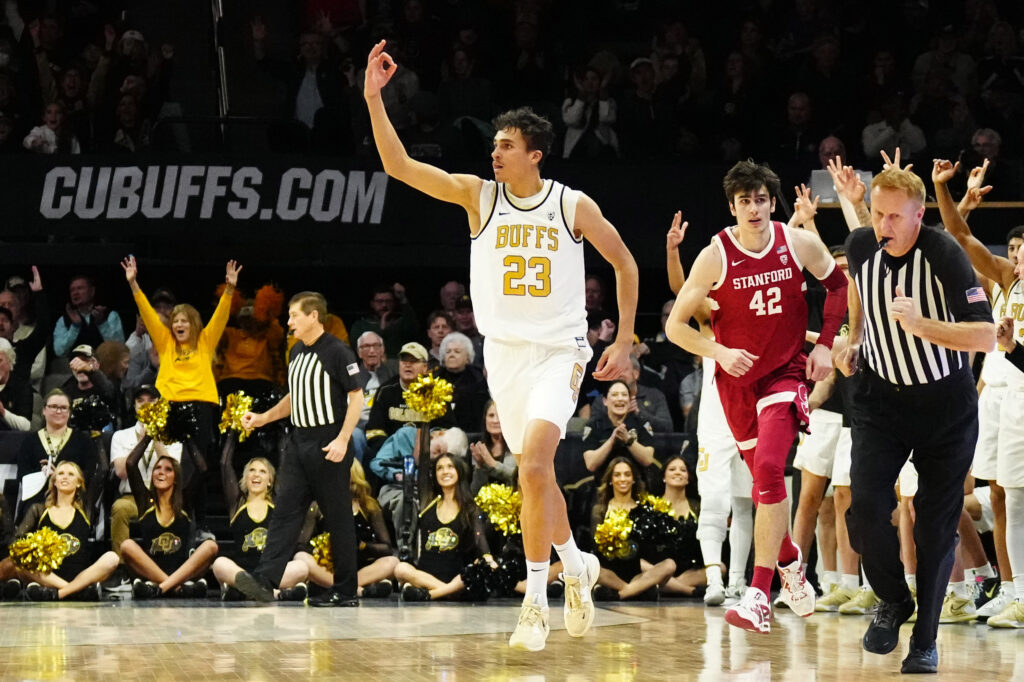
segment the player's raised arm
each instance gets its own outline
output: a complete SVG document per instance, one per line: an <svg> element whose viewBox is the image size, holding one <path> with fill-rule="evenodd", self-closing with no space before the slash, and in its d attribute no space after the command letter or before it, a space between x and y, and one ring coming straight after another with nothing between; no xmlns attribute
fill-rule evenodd
<svg viewBox="0 0 1024 682"><path fill-rule="evenodd" d="M822 328L814 348L808 357L806 369L808 378L814 381L821 381L831 372L832 366L831 351L834 339L838 333L847 310L848 302L848 279L816 234L796 231L791 237L794 250L806 269L822 283L827 292L824 308Z"/></svg>
<svg viewBox="0 0 1024 682"><path fill-rule="evenodd" d="M581 194L577 206L574 226L615 270L619 322L615 341L607 348L597 364L594 374L596 379L605 381L628 375L633 370L629 355L632 348L635 315L638 295L638 270L634 259L617 231L603 215L596 203L585 194Z"/></svg>
<svg viewBox="0 0 1024 682"><path fill-rule="evenodd" d="M440 200L461 205L473 216L478 212L477 204L482 180L476 176L463 174L451 174L434 166L414 160L409 156L389 119L380 93L399 67L388 53L384 51L385 41L381 40L371 50L368 57L364 82L364 97L367 103L375 142L385 171L388 175Z"/></svg>

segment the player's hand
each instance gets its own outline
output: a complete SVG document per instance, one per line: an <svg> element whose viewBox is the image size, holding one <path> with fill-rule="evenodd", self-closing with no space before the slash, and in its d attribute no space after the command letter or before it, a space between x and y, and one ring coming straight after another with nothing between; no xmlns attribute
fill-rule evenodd
<svg viewBox="0 0 1024 682"><path fill-rule="evenodd" d="M340 435L334 439L326 446L322 450L326 453L325 460L333 462L341 462L347 454L348 438L344 438Z"/></svg>
<svg viewBox="0 0 1024 682"><path fill-rule="evenodd" d="M744 375L752 368L754 363L760 357L754 355L743 349L731 349L720 345L720 350L715 354L714 359L718 365L731 376L740 377Z"/></svg>
<svg viewBox="0 0 1024 682"><path fill-rule="evenodd" d="M976 209L981 205L983 197L993 190L993 186L989 185L982 187L968 187L958 206L958 211L963 215Z"/></svg>
<svg viewBox="0 0 1024 682"><path fill-rule="evenodd" d="M985 176L987 172L990 162L988 158L985 158L981 166L976 167L971 170L968 176L966 185L968 189L975 188L979 188L983 185Z"/></svg>
<svg viewBox="0 0 1024 682"><path fill-rule="evenodd" d="M888 170L891 168L898 170L910 171L913 167L912 163L906 165L906 167L900 168L900 158L901 152L898 145L895 150L892 161L885 150L881 150L881 156L883 160L883 170Z"/></svg>
<svg viewBox="0 0 1024 682"><path fill-rule="evenodd" d="M837 156L829 160L827 168L838 194L854 204L858 204L863 200L866 193L866 187L852 166L843 166L841 157Z"/></svg>
<svg viewBox="0 0 1024 682"><path fill-rule="evenodd" d="M677 249L684 239L686 231L688 227L688 222L682 222L681 211L677 211L674 215L672 223L666 237L666 251L672 251Z"/></svg>
<svg viewBox="0 0 1024 682"><path fill-rule="evenodd" d="M383 51L387 41L381 39L371 50L368 57L364 81L364 98L368 99L379 95L381 90L391 79L397 69L397 65L389 54Z"/></svg>
<svg viewBox="0 0 1024 682"><path fill-rule="evenodd" d="M611 319L603 319L601 322L598 334L599 340L606 342L611 342L615 335L616 325Z"/></svg>
<svg viewBox="0 0 1024 682"><path fill-rule="evenodd" d="M812 202L810 189L806 185L802 184L798 187L794 187L796 195L794 206L793 225L803 225L814 220L817 212L820 199L820 196L815 196Z"/></svg>
<svg viewBox="0 0 1024 682"><path fill-rule="evenodd" d="M608 381L631 376L632 368L630 357L631 343L627 342L622 344L614 343L606 348L602 354L593 373L595 379L601 381Z"/></svg>
<svg viewBox="0 0 1024 682"><path fill-rule="evenodd" d="M997 326L997 333L996 340L999 349L1005 352L1012 352L1015 346L1016 342L1014 338L1014 318L1010 317L1003 317Z"/></svg>
<svg viewBox="0 0 1024 682"><path fill-rule="evenodd" d="M901 328L908 334L914 334L920 319L920 313L914 299L904 295L901 287L897 286L894 299L890 309L890 316L894 321L898 322Z"/></svg>
<svg viewBox="0 0 1024 682"><path fill-rule="evenodd" d="M852 377L857 371L857 365L860 360L860 344L856 343L850 344L845 337L836 340L836 345L833 346L833 365L842 373L844 377Z"/></svg>
<svg viewBox="0 0 1024 682"><path fill-rule="evenodd" d="M242 418L242 425L246 430L248 432L263 426L267 423L266 417L262 414L251 412L247 412Z"/></svg>
<svg viewBox="0 0 1024 682"><path fill-rule="evenodd" d="M817 382L826 379L831 373L833 368L831 352L825 345L817 344L808 356L806 364L806 375L809 380Z"/></svg>
<svg viewBox="0 0 1024 682"><path fill-rule="evenodd" d="M934 185L940 185L945 184L953 178L959 170L960 166L959 160L954 164L948 160L940 159L934 159L931 178Z"/></svg>

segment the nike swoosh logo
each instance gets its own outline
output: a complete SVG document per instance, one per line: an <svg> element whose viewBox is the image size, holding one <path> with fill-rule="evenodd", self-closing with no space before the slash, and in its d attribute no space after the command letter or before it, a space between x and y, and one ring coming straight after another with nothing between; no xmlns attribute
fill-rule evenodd
<svg viewBox="0 0 1024 682"><path fill-rule="evenodd" d="M768 493L770 491L759 491L759 495L764 495Z"/></svg>
<svg viewBox="0 0 1024 682"><path fill-rule="evenodd" d="M732 266L736 266L746 261L744 260L746 259L742 259L737 261L732 261L731 264Z"/></svg>

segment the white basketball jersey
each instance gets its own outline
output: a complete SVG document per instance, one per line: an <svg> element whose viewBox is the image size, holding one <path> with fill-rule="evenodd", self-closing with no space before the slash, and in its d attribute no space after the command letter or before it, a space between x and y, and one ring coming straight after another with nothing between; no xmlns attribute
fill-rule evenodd
<svg viewBox="0 0 1024 682"><path fill-rule="evenodd" d="M986 386L1003 387L1007 386L1007 378L1010 371L1017 371L1006 359L1003 351L997 349L986 354L983 363L981 377ZM993 319L997 325L1005 314L1007 299L1002 287L997 283L993 283L994 296L992 302Z"/></svg>
<svg viewBox="0 0 1024 682"><path fill-rule="evenodd" d="M525 342L559 346L586 347L585 276L583 242L572 234L579 193L551 180L545 180L541 192L529 198L514 197L503 183L485 181L480 193L481 228L471 245L470 289L477 327L484 336L507 342Z"/></svg>
<svg viewBox="0 0 1024 682"><path fill-rule="evenodd" d="M732 437L717 388L714 382L716 367L714 359L707 357L702 357L702 366L703 370L701 396L697 421L698 442L711 438L722 437L728 439Z"/></svg>
<svg viewBox="0 0 1024 682"><path fill-rule="evenodd" d="M1016 342L1024 344L1024 284L1019 279L1014 281L1006 295L1006 300L1002 315L1013 318L1014 329L1013 338ZM1024 390L1024 373L1011 366L1006 373L1007 385L1017 390Z"/></svg>

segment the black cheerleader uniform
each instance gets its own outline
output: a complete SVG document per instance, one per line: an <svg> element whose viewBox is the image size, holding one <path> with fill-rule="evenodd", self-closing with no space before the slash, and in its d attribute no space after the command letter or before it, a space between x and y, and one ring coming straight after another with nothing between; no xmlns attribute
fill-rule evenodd
<svg viewBox="0 0 1024 682"><path fill-rule="evenodd" d="M71 522L65 528L59 525L50 517L50 508L43 510L36 529L49 528L59 535L67 548L68 552L60 566L53 574L69 582L80 573L91 565L88 553L88 540L92 531L90 523L81 510L76 508Z"/></svg>
<svg viewBox="0 0 1024 682"><path fill-rule="evenodd" d="M158 519L155 506L151 506L141 516L139 522L139 530L141 537L141 547L163 572L169 575L179 568L188 559L192 525L191 520L185 512L178 514L169 525L163 526Z"/></svg>
<svg viewBox="0 0 1024 682"><path fill-rule="evenodd" d="M461 573L463 568L477 557L489 553L487 546L483 525L479 514L473 514L473 524L467 524L463 521L462 514L457 514L453 520L443 524L437 516L438 496L420 513L418 529L419 539L419 556L415 566L420 570L430 574L446 583Z"/></svg>
<svg viewBox="0 0 1024 682"><path fill-rule="evenodd" d="M601 566L615 573L619 578L628 583L636 576L642 572L641 563L641 559L639 550L634 543L631 556L624 558L609 558L599 551L595 552L598 557ZM592 538L596 531L597 527L602 523L611 509L605 511L605 516L599 518L595 515L593 522L593 527Z"/></svg>
<svg viewBox="0 0 1024 682"><path fill-rule="evenodd" d="M393 551L386 525L380 510L367 514L363 509L353 512L357 545L357 565L359 569L371 564L379 558L392 555Z"/></svg>
<svg viewBox="0 0 1024 682"><path fill-rule="evenodd" d="M703 568L703 557L698 540L696 536L698 520L698 515L692 507L687 515L675 518L677 526L677 534L671 545L671 550L667 556L675 561L677 568L676 573L678 574L694 568Z"/></svg>
<svg viewBox="0 0 1024 682"><path fill-rule="evenodd" d="M250 572L255 570L266 544L267 532L274 510L273 504L269 502L265 516L260 520L252 519L246 502L235 512L230 522L230 529L233 537L234 547L232 558L241 569Z"/></svg>

